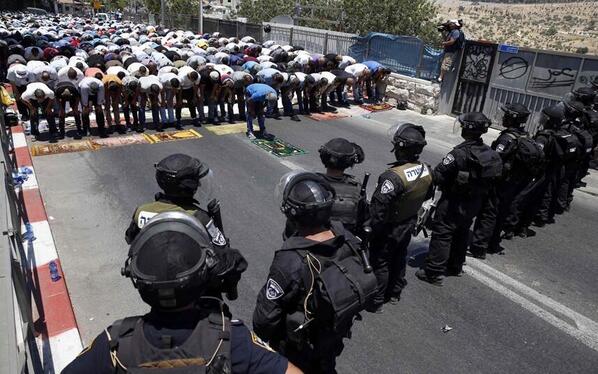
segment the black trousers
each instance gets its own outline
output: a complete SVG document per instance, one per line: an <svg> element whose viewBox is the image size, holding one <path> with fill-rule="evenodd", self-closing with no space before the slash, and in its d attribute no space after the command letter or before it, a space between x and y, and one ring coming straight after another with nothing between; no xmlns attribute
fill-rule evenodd
<svg viewBox="0 0 598 374"><path fill-rule="evenodd" d="M380 305L387 301L392 297L400 297L402 290L406 287L407 283L405 276L407 261L407 251L411 238L414 225L413 220L410 220L405 223L394 225L388 232L375 233L370 244L370 253L371 263L378 282L378 290L373 302L376 306Z"/></svg>
<svg viewBox="0 0 598 374"><path fill-rule="evenodd" d="M123 95L123 113L126 125L129 128L137 129L139 125L138 114L138 106L137 99L133 96L129 96ZM130 114L132 114L133 120L133 124L131 128L131 121Z"/></svg>
<svg viewBox="0 0 598 374"><path fill-rule="evenodd" d="M512 178L497 185L493 194L490 194L475 224L472 245L473 252L484 249L488 252L496 252L500 251L501 231L514 231L520 214L519 208L514 206L513 203L518 195L522 192L529 183L529 179L517 178Z"/></svg>
<svg viewBox="0 0 598 374"><path fill-rule="evenodd" d="M245 107L245 89L243 88L236 88L235 91L236 102L238 106L239 112L239 120L244 121L242 120L246 120Z"/></svg>
<svg viewBox="0 0 598 374"><path fill-rule="evenodd" d="M75 120L77 131L81 132L82 128L81 127L81 115L77 108L78 104L78 99L72 99L70 100L60 100L59 104L62 111L64 112L66 109L66 103L68 102L70 106L73 113L73 116ZM65 122L66 112L65 115L59 117L59 127L61 135L64 135L65 131Z"/></svg>
<svg viewBox="0 0 598 374"><path fill-rule="evenodd" d="M545 188L540 201L534 219L541 222L548 222L552 220L555 214L559 188L564 176L564 167L561 165L557 165L546 170L545 179Z"/></svg>
<svg viewBox="0 0 598 374"><path fill-rule="evenodd" d="M512 209L507 219L514 228L514 232L521 232L531 225L537 211L538 211L547 187L547 180L546 173L530 181L524 189L514 200Z"/></svg>
<svg viewBox="0 0 598 374"><path fill-rule="evenodd" d="M425 270L428 275L444 275L447 270L452 271L460 271L465 260L469 231L473 219L479 212L482 206L482 202L486 197L486 193L462 195L450 194L444 195L444 192L442 197L438 203L432 225L432 233L427 257L425 261Z"/></svg>
<svg viewBox="0 0 598 374"><path fill-rule="evenodd" d="M194 88L187 89L181 89L181 98L183 102L185 102L188 109L190 113L191 118L194 119L197 117L196 108L196 104L197 106ZM176 111L176 118L179 119L181 118L182 106L177 106ZM203 105L202 107L202 114L203 112Z"/></svg>
<svg viewBox="0 0 598 374"><path fill-rule="evenodd" d="M560 214L564 212L569 209L570 204L573 199L573 192L578 179L579 165L577 161L567 163L564 167L564 173L559 188L556 206L556 212Z"/></svg>

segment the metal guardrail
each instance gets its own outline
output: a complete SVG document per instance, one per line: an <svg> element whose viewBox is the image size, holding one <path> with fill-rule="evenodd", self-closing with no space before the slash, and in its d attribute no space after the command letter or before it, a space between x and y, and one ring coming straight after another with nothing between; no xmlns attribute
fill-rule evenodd
<svg viewBox="0 0 598 374"><path fill-rule="evenodd" d="M270 33L264 33L264 39L273 40L281 44L287 44L295 46L300 46L311 52L323 54L332 53L347 55L351 46L355 43L356 34L352 34L298 26L268 23L263 23L270 25L271 30Z"/></svg>
<svg viewBox="0 0 598 374"><path fill-rule="evenodd" d="M0 163L2 167L0 174L0 210L0 226L3 234L0 240L0 298L3 302L0 311L0 337L0 374L29 373L43 373L43 367L34 336L34 323L32 307L36 298L32 278L23 242L24 235L21 231L21 222L27 222L26 214L21 200L17 195L13 178L16 171L16 159L14 155L11 130L4 124L4 111L0 106L0 146L2 150L0 157Z"/></svg>

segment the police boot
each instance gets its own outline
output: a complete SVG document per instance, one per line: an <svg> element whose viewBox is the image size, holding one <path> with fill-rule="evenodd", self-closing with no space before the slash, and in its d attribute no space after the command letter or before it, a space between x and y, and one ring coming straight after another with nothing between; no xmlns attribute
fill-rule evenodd
<svg viewBox="0 0 598 374"><path fill-rule="evenodd" d="M429 274L424 270L426 269L419 269L415 274L418 279L439 287L443 285L443 276L439 275L433 275Z"/></svg>

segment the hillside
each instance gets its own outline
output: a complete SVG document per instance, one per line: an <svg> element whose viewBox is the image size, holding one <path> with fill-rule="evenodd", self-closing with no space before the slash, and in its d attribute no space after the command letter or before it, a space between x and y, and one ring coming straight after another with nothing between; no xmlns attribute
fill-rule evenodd
<svg viewBox="0 0 598 374"><path fill-rule="evenodd" d="M463 19L465 25L463 29L467 36L472 39L482 39L534 48L581 53L598 54L598 2L594 1L578 2L570 2L562 1L552 4L509 4L518 0L504 0L500 3L496 2L490 3L458 1L439 1L440 14L443 19L456 18Z"/></svg>

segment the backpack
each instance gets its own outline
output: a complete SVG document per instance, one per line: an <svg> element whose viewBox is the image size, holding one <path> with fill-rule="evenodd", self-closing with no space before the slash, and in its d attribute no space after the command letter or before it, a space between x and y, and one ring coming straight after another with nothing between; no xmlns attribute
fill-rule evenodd
<svg viewBox="0 0 598 374"><path fill-rule="evenodd" d="M581 155L587 155L591 153L593 149L593 138L591 133L587 130L581 127L575 126L570 126L571 133L577 137L581 146Z"/></svg>
<svg viewBox="0 0 598 374"><path fill-rule="evenodd" d="M211 374L230 373L231 367L231 332L230 321L223 312L213 312L199 322L187 340L179 346L165 348L152 346L146 339L143 330L143 316L131 317L116 321L110 329L110 333L106 330L109 340L111 357L118 357L115 373L124 373L141 374L145 373L162 374ZM167 336L164 343L170 343Z"/></svg>
<svg viewBox="0 0 598 374"><path fill-rule="evenodd" d="M568 162L576 160L579 154L579 143L576 136L575 136L568 131L564 129L560 129L555 132L555 138L558 146L561 150L563 156L562 157L563 161Z"/></svg>
<svg viewBox="0 0 598 374"><path fill-rule="evenodd" d="M465 40L465 35L463 31L459 30L459 36L456 42L458 49L462 49L464 46L466 39Z"/></svg>
<svg viewBox="0 0 598 374"><path fill-rule="evenodd" d="M526 135L514 134L516 133L508 132L506 134L516 140L517 144L514 156L514 165L525 173L529 173L531 175L538 175L543 169L545 161L544 153L541 146L531 138Z"/></svg>
<svg viewBox="0 0 598 374"><path fill-rule="evenodd" d="M345 241L345 245L337 250L337 254L333 257L323 257L304 250L295 251L306 261L313 279L312 287L304 305L308 305L311 291L313 293L312 312L318 320L325 321L336 332L345 332L350 326L355 316L371 304L377 290L377 280L373 272L365 273L357 248L358 243L353 243L350 239ZM346 244L349 250L343 250Z"/></svg>

